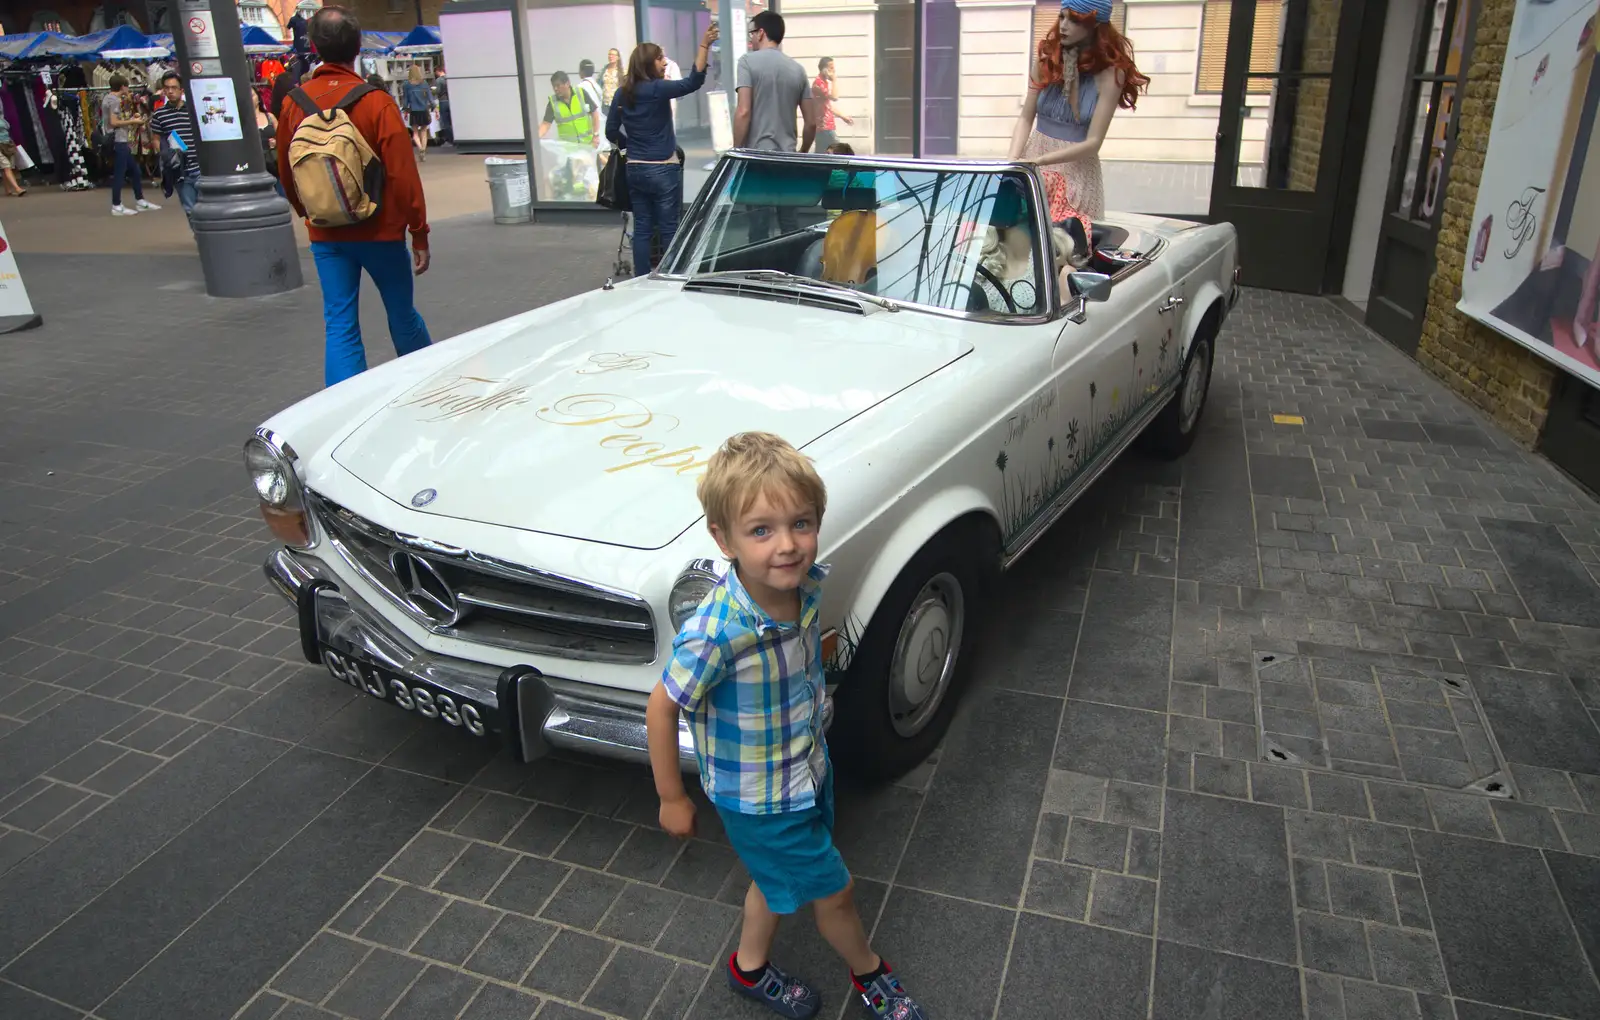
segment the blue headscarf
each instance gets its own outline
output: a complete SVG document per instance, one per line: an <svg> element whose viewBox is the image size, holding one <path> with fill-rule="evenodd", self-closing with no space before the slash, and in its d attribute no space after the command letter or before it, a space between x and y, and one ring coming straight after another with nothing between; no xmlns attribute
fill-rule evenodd
<svg viewBox="0 0 1600 1020"><path fill-rule="evenodd" d="M1061 8L1080 14L1093 15L1098 23L1107 23L1111 22L1112 4L1111 0L1062 0Z"/></svg>

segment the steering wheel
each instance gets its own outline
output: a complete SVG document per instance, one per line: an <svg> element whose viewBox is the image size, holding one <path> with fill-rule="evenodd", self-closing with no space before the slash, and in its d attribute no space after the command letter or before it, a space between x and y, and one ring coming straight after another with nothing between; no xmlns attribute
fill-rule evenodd
<svg viewBox="0 0 1600 1020"><path fill-rule="evenodd" d="M981 265L974 265L977 274L987 279L994 287L1006 305L1008 311L1013 314L1017 314L1017 308L1015 302L1008 289L991 271Z"/></svg>
<svg viewBox="0 0 1600 1020"><path fill-rule="evenodd" d="M1011 300L1011 293L995 274L990 272L976 259L969 253L961 253L954 257L963 265L969 265L973 271L993 285L1000 296L1000 301L1005 302L1006 310L1016 316L1016 301ZM961 283L956 286L965 286L969 293L978 289L970 283Z"/></svg>

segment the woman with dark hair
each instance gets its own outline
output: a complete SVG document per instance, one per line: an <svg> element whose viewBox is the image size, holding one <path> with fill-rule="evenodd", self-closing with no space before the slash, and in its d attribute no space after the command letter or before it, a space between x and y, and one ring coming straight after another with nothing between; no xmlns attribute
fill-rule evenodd
<svg viewBox="0 0 1600 1020"><path fill-rule="evenodd" d="M1080 213L1094 220L1104 214L1103 177L1098 153L1116 108L1134 109L1138 97L1151 81L1137 70L1129 41L1110 22L1112 0L1063 0L1059 19L1039 44L1031 71L1029 87L1012 139L1010 158L1034 163L1044 171L1051 202L1050 219L1057 224ZM1060 176L1059 183L1048 180L1051 175Z"/></svg>
<svg viewBox="0 0 1600 1020"><path fill-rule="evenodd" d="M710 46L718 39L718 24L712 21L701 40L691 74L679 80L665 80L667 60L660 45L649 42L639 44L632 52L626 73L607 115L605 136L617 149L626 149L626 179L634 216L633 263L636 277L651 272L650 257L653 236L658 235L663 253L677 232L683 166L679 159L671 108L672 101L697 91L704 83Z"/></svg>
<svg viewBox="0 0 1600 1020"><path fill-rule="evenodd" d="M299 86L301 79L300 74L295 67L290 67L276 77L272 83L269 104L269 113L275 117L281 114L283 101L292 90Z"/></svg>

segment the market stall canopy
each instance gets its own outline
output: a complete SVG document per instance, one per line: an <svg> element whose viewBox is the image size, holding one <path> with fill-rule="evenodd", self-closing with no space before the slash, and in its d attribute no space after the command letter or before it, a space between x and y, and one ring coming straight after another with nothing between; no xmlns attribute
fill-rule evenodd
<svg viewBox="0 0 1600 1020"><path fill-rule="evenodd" d="M404 49L425 47L442 48L442 38L438 26L418 25L405 35L398 45L396 49Z"/></svg>
<svg viewBox="0 0 1600 1020"><path fill-rule="evenodd" d="M392 51L405 37L405 33L386 31L363 31L362 36L362 52L370 54L386 54Z"/></svg>
<svg viewBox="0 0 1600 1020"><path fill-rule="evenodd" d="M39 45L47 40L63 38L57 33L51 32L31 32L0 36L0 59L18 60L32 55Z"/></svg>
<svg viewBox="0 0 1600 1020"><path fill-rule="evenodd" d="M28 57L50 56L71 59L89 59L123 56L137 59L164 55L159 49L153 46L148 38L131 26L124 25L79 36L66 36L53 33L40 33L44 37L27 53Z"/></svg>
<svg viewBox="0 0 1600 1020"><path fill-rule="evenodd" d="M285 52L293 48L289 43L276 38L264 29L255 25L241 25L241 33L245 52L253 54Z"/></svg>

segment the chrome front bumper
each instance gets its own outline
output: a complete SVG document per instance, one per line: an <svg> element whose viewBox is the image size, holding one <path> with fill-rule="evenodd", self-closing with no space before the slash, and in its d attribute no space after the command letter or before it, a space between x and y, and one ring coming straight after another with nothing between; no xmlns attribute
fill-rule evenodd
<svg viewBox="0 0 1600 1020"><path fill-rule="evenodd" d="M303 649L309 661L322 664L316 649L318 620L324 630L338 633L341 646L389 671L442 689L492 711L489 728L501 734L520 761L533 761L555 748L644 763L649 761L646 717L647 695L597 686L545 675L531 667L504 668L427 651L414 643L344 587L317 557L278 547L264 563L264 574L299 613ZM680 717L678 737L680 767L692 773L697 767L690 732Z"/></svg>

